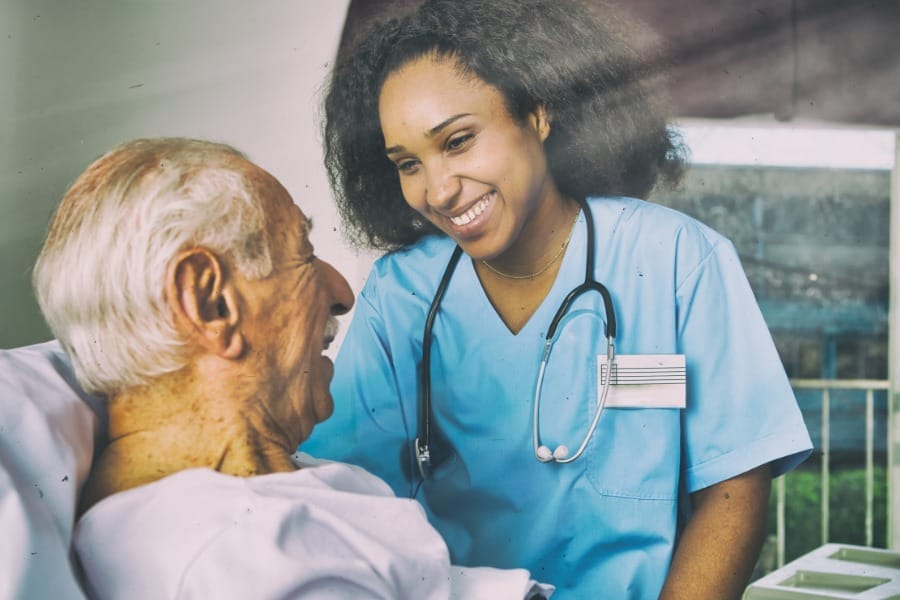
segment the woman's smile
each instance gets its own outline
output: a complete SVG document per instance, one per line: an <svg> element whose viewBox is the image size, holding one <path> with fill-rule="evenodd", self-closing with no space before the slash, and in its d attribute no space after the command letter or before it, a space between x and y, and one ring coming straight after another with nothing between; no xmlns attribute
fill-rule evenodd
<svg viewBox="0 0 900 600"><path fill-rule="evenodd" d="M464 213L456 217L451 217L451 221L458 227L464 226L470 223L485 211L488 206L492 192L490 192L480 198L477 203Z"/></svg>
<svg viewBox="0 0 900 600"><path fill-rule="evenodd" d="M476 237L484 232L486 225L490 219L496 202L496 191L490 191L482 196L464 212L448 218L453 231L452 236L456 239L463 239Z"/></svg>

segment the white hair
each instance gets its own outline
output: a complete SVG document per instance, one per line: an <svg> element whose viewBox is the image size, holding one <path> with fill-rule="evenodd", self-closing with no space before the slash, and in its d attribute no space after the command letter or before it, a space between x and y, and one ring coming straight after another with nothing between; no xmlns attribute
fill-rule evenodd
<svg viewBox="0 0 900 600"><path fill-rule="evenodd" d="M186 366L185 341L179 336L165 298L165 278L170 261L182 250L202 246L228 259L241 274L250 279L264 278L273 270L264 209L258 199L259 193L246 173L249 164L240 152L226 145L180 138L134 140L115 148L94 162L71 186L58 207L34 269L33 282L36 296L47 323L70 356L79 382L88 392L105 394L145 384L160 375L178 370Z"/></svg>

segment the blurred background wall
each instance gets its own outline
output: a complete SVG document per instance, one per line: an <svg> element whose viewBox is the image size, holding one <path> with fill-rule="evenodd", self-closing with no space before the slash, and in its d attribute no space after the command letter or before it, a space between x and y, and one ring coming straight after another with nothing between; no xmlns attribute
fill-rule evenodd
<svg viewBox="0 0 900 600"><path fill-rule="evenodd" d="M30 271L54 207L74 178L95 158L121 141L145 136L187 136L231 143L273 174L286 186L296 201L315 222L313 240L318 253L344 271L356 291L365 273L358 273L356 256L340 242L339 227L322 165L318 119L319 90L338 45L348 3L344 0L240 2L229 0L115 2L35 0L0 0L0 347L11 347L50 338L30 291Z"/></svg>
<svg viewBox="0 0 900 600"><path fill-rule="evenodd" d="M372 259L345 246L321 162L319 131L319 91L335 54L371 22L417 4L419 0L267 0L259 2L134 0L125 2L30 0L0 0L0 348L40 341L49 336L30 292L30 270L52 210L70 182L97 156L115 144L138 136L183 135L232 143L279 178L317 224L313 239L320 254L335 263L358 292ZM672 110L678 118L715 118L720 125L748 120L766 127L900 127L900 2L893 0L682 0L676 9L662 0L617 0L612 3L653 28L661 44L660 70L667 71ZM885 278L887 241L878 277Z"/></svg>

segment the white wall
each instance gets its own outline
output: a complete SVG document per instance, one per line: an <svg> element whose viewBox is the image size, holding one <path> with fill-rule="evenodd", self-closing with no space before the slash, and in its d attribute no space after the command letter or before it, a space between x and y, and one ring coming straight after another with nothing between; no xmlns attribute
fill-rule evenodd
<svg viewBox="0 0 900 600"><path fill-rule="evenodd" d="M369 263L344 246L322 163L318 118L319 90L337 49L348 0L265 0L254 2L227 0L139 0L114 2L41 0L0 0L0 348L48 339L48 335L30 291L30 271L54 207L70 183L97 155L130 138L152 136L188 136L226 142L249 154L250 158L274 174L316 224L313 239L319 255L336 264L358 292Z"/></svg>

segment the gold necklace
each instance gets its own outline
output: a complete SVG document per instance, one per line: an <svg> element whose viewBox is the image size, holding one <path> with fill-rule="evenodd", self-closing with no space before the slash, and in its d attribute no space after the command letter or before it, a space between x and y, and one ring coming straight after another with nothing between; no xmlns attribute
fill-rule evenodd
<svg viewBox="0 0 900 600"><path fill-rule="evenodd" d="M557 253L543 266L536 271L532 273L524 275L516 275L505 273L495 268L486 260L481 261L487 268L496 274L504 278L520 280L523 279L535 278L550 268L563 254L572 238L580 211L576 212L570 231L566 240Z"/></svg>

